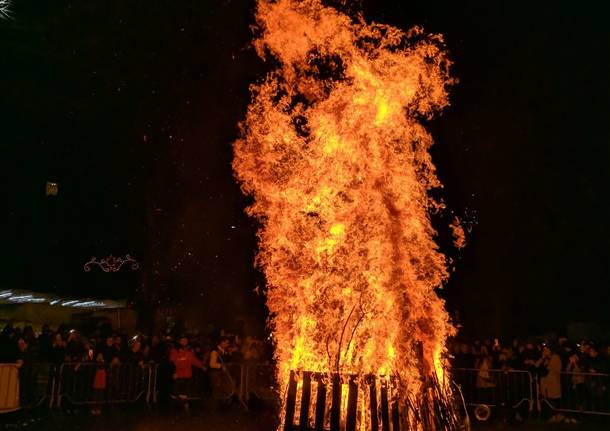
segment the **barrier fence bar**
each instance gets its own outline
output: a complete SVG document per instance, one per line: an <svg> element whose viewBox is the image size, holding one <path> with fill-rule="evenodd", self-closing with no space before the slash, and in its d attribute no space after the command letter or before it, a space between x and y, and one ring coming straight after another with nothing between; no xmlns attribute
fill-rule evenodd
<svg viewBox="0 0 610 431"><path fill-rule="evenodd" d="M183 401L200 400L204 398L209 390L209 385L206 379L208 377L201 369L193 367L191 379L172 379L171 386L170 398L175 399L179 399ZM171 370L166 369L165 374L171 374ZM167 378L165 375L162 377Z"/></svg>
<svg viewBox="0 0 610 431"><path fill-rule="evenodd" d="M153 380L156 380L156 365L119 364L106 366L95 363L62 363L56 376L57 380L56 406L60 408L63 400L75 405L84 404L133 403L141 399L150 400Z"/></svg>
<svg viewBox="0 0 610 431"><path fill-rule="evenodd" d="M245 383L242 394L245 401L248 402L252 396L262 400L271 400L275 401L277 398L277 394L275 388L275 368L271 365L266 363L262 364L250 363L246 363L243 368L245 376L244 381Z"/></svg>
<svg viewBox="0 0 610 431"><path fill-rule="evenodd" d="M456 368L451 370L452 376L456 384L460 386L466 404L471 406L484 405L491 407L502 406L516 408L527 402L529 413L533 410L536 395L534 389L534 378L529 372L518 370L481 370L474 368Z"/></svg>
<svg viewBox="0 0 610 431"><path fill-rule="evenodd" d="M610 375L602 373L585 373L563 372L560 375L561 398L557 399L550 399L546 398L544 391L540 391L540 401L541 407L548 408L554 411L569 413L610 416Z"/></svg>
<svg viewBox="0 0 610 431"><path fill-rule="evenodd" d="M534 410L535 405L538 412L545 408L558 412L592 415L610 416L610 374L600 373L585 373L561 372L560 377L561 396L557 399L548 399L541 389L541 383L546 377L534 377L529 372L517 370L485 370L456 368L451 371L455 382L460 386L466 403L472 406L483 405L494 407L502 405L512 408L516 408L526 402L530 415Z"/></svg>
<svg viewBox="0 0 610 431"><path fill-rule="evenodd" d="M0 413L22 409L34 408L39 406L48 401L50 407L52 407L55 393L55 367L48 363L26 363L20 365L16 364L0 364Z"/></svg>

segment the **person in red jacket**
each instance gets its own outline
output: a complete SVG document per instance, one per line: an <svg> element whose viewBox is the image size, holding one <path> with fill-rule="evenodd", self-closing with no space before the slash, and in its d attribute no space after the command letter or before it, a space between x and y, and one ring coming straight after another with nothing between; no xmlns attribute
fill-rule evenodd
<svg viewBox="0 0 610 431"><path fill-rule="evenodd" d="M178 399L185 401L185 409L188 409L188 404L186 401L191 393L193 388L192 381L192 368L193 366L204 369L202 362L198 360L194 353L188 345L188 339L186 336L182 336L179 340L179 344L177 349L172 349L170 353L170 361L174 364L175 370L173 375L174 383L174 392Z"/></svg>
<svg viewBox="0 0 610 431"><path fill-rule="evenodd" d="M106 389L107 385L107 373L106 366L104 363L104 356L100 351L96 357L96 364L94 377L92 386L93 390L93 397L95 402L91 411L91 415L101 415L101 404L103 403Z"/></svg>

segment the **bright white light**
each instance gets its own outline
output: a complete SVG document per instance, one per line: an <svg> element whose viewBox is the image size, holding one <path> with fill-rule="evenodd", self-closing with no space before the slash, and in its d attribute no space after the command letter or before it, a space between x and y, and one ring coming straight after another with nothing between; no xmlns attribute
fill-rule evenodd
<svg viewBox="0 0 610 431"><path fill-rule="evenodd" d="M77 300L72 300L64 302L63 301L62 306L67 306L72 305L78 302Z"/></svg>
<svg viewBox="0 0 610 431"><path fill-rule="evenodd" d="M60 302L60 301L61 300L58 299L50 301L50 305L54 305Z"/></svg>
<svg viewBox="0 0 610 431"><path fill-rule="evenodd" d="M10 301L15 301L26 302L32 299L33 298L32 295L22 295L20 296L14 296L9 298Z"/></svg>
<svg viewBox="0 0 610 431"><path fill-rule="evenodd" d="M13 293L9 290L5 291L0 292L0 298L6 298L11 296L12 294Z"/></svg>
<svg viewBox="0 0 610 431"><path fill-rule="evenodd" d="M11 17L11 13L10 8L11 4L10 0L0 0L0 19L8 19Z"/></svg>
<svg viewBox="0 0 610 431"><path fill-rule="evenodd" d="M75 307L98 307L106 305L102 302L92 301L84 301L82 302L76 302L71 306ZM66 305L65 303L62 305Z"/></svg>

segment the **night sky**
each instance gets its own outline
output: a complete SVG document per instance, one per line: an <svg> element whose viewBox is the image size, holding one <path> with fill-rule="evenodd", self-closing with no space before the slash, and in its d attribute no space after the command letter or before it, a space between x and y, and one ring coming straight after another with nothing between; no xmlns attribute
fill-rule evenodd
<svg viewBox="0 0 610 431"><path fill-rule="evenodd" d="M256 245L256 225L242 213L249 201L241 195L231 173L231 147L249 100L248 87L269 69L250 48L253 2L232 0L145 1L13 1L12 20L0 20L0 114L4 189L1 286L95 297L124 297L157 305L179 304L201 313L202 319L229 325L239 316L261 329L265 318L263 299L252 291L264 281L252 266ZM451 91L451 107L428 125L436 141L433 153L449 211L437 218L441 245L454 260L453 276L443 291L452 314L458 311L466 334L528 334L562 330L567 322L586 321L609 323L610 271L609 235L610 141L610 31L605 14L589 3L557 2L547 5L510 2L411 2L363 0L364 17L406 29L415 24L444 35L459 83ZM84 273L81 265L91 258L128 253L143 264L142 272ZM468 246L459 253L449 247L444 228L454 213L469 227ZM46 180L59 183L58 197L45 197Z"/></svg>

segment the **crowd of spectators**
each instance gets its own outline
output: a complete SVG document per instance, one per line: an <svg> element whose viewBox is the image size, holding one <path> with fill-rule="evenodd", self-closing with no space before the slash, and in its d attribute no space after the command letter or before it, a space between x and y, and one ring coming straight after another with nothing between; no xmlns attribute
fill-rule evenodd
<svg viewBox="0 0 610 431"><path fill-rule="evenodd" d="M266 363L272 358L269 344L251 337L229 334L222 330L208 334L186 334L182 333L158 334L128 334L115 330L108 324L103 324L87 333L61 325L55 330L46 325L36 332L31 326L21 327L8 323L0 332L0 363L16 363L19 368L21 404L30 404L34 382L33 371L43 365L49 366L50 372L49 377L59 376L63 379L71 379L74 375L86 381L85 389L87 397L100 400L108 396L111 381L116 386L119 380L131 380L127 384L144 382L142 370L149 366L155 366L158 392L162 402L171 398L188 399L196 391L200 394L204 392L219 397L231 392L227 388L227 365L235 363ZM93 405L92 414L101 414L100 405Z"/></svg>
<svg viewBox="0 0 610 431"><path fill-rule="evenodd" d="M115 330L107 323L85 333L64 325L54 329L46 325L36 332L31 326L18 327L9 323L0 332L0 363L17 363L20 368L20 375L27 381L28 368L37 363L50 364L56 373L62 363L78 368L78 364L91 363L97 366L91 388L101 393L106 387L106 372L113 367L125 364L141 368L153 363L157 368L161 395L174 393L180 396L187 393L193 376L204 375L211 392L222 391L226 380L222 378L227 363L265 363L271 361L271 347L269 343L248 336L230 335L221 330L216 333L130 334ZM508 372L512 370L526 371L537 380L540 393L551 406L558 406L568 395L575 404L571 407L582 409L587 400L600 396L599 390L591 387L591 380L586 376L610 374L610 346L599 345L592 341L569 342L566 338L559 338L551 342L515 339L509 342L493 339L468 342L456 339L449 343L449 355L453 368L471 370L476 377L476 390L491 391L497 385L494 370ZM561 420L561 415L553 415L550 419ZM93 409L93 414L99 414L99 409Z"/></svg>
<svg viewBox="0 0 610 431"><path fill-rule="evenodd" d="M521 370L539 373L539 369L546 357L550 358L556 356L561 365L561 371L584 373L610 373L610 345L599 346L594 341L584 340L577 343L569 342L567 338L562 338L552 341L539 341L514 339L509 343L503 343L498 338L469 342L454 340L450 346L453 368L479 368L483 366L499 370Z"/></svg>
<svg viewBox="0 0 610 431"><path fill-rule="evenodd" d="M170 360L171 352L180 348L181 342L187 346L198 360L205 364L209 362L210 355L221 338L225 338L231 342L227 348L231 355L231 361L264 361L269 359L269 351L263 342L250 336L242 337L225 333L223 330L208 335L196 334L128 334L115 330L108 325L102 325L87 335L62 324L54 330L45 324L39 332L35 332L31 326L20 327L7 323L0 333L0 363L10 363L23 361L38 362L47 362L55 364L85 362L96 362L99 355L106 364L120 364L131 363L140 365L151 363L157 364Z"/></svg>
<svg viewBox="0 0 610 431"><path fill-rule="evenodd" d="M102 325L86 335L63 324L54 330L45 324L38 333L30 326L21 327L8 323L0 332L0 363L11 363L23 361L36 362L47 362L55 364L85 362L97 362L99 357L107 364L159 364L171 360L172 351L176 352L187 346L195 358L207 367L212 353L222 337L230 341L226 348L229 354L227 358L232 362L251 361L269 361L271 356L270 347L267 343L249 336L230 335L221 330L214 334L128 334L115 330L109 325ZM570 342L564 337L551 342L513 339L509 344L496 339L468 341L452 340L448 348L454 368L513 370L524 370L539 375L542 368L550 362L550 358L557 357L556 364L560 364L560 371L579 373L610 373L610 345L599 346L593 341Z"/></svg>
<svg viewBox="0 0 610 431"><path fill-rule="evenodd" d="M475 384L478 393L498 397L498 392L504 391L504 396L513 397L518 385L519 375L510 371L526 372L536 381L540 396L544 401L542 407L547 407L549 420L553 422L577 422L574 416L565 415L560 411L594 411L607 403L610 395L607 389L608 379L607 375L610 371L610 346L601 346L590 340L584 340L577 343L570 342L567 338L561 337L551 341L523 341L516 339L509 343L502 343L499 339L469 342L454 340L450 346L452 364L457 373L469 371L476 377ZM512 374L512 380L505 377ZM497 388L501 385L510 387Z"/></svg>

